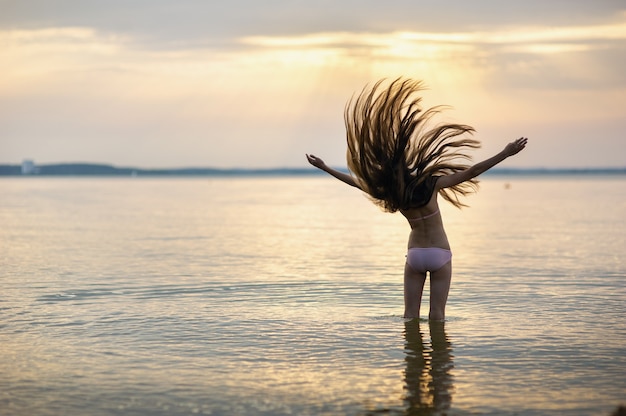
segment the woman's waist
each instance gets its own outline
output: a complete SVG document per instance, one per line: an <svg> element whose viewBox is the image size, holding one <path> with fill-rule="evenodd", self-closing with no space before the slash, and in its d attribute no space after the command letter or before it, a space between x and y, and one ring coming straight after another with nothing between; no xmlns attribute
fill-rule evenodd
<svg viewBox="0 0 626 416"><path fill-rule="evenodd" d="M415 235L412 233L409 238L408 244L408 248L440 248L449 250L450 246L446 235Z"/></svg>
<svg viewBox="0 0 626 416"><path fill-rule="evenodd" d="M411 244L409 243L407 248L408 250L415 249L441 249L451 251L450 245L448 244L439 244L421 245L417 245Z"/></svg>
<svg viewBox="0 0 626 416"><path fill-rule="evenodd" d="M438 247L434 246L428 247L418 247L420 246L413 247L409 246L407 249L407 252L410 252L414 250L418 251L431 252L448 251L446 252L452 253L452 250L448 247Z"/></svg>

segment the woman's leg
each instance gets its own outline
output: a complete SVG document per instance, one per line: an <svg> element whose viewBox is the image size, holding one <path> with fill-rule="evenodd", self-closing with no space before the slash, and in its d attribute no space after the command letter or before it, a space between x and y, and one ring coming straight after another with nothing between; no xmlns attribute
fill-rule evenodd
<svg viewBox="0 0 626 416"><path fill-rule="evenodd" d="M404 318L419 318L420 309L422 294L426 278L426 274L424 273L415 272L408 264L405 264L404 279L404 299L405 305Z"/></svg>
<svg viewBox="0 0 626 416"><path fill-rule="evenodd" d="M452 266L450 261L438 270L430 273L430 308L429 319L434 320L445 320L445 309L448 297L451 282Z"/></svg>

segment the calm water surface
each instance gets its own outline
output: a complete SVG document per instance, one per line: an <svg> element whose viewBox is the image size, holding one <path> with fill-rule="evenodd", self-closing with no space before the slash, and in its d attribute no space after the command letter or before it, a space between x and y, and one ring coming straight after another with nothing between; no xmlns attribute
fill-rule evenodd
<svg viewBox="0 0 626 416"><path fill-rule="evenodd" d="M402 271L409 227L400 215L383 214L359 192L327 177L275 178L7 178L0 180L0 283L0 414L5 415L337 415L608 415L617 405L626 403L626 262L626 179L622 177L491 177L483 179L481 191L467 200L471 208L460 210L441 204L453 251L454 275L445 325L403 319ZM421 313L427 316L427 296Z"/></svg>

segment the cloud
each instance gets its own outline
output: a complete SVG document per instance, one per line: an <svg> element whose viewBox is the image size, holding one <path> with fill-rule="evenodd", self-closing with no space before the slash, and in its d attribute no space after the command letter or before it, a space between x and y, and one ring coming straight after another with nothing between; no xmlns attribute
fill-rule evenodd
<svg viewBox="0 0 626 416"><path fill-rule="evenodd" d="M435 72L448 74L448 79L458 79L449 68L462 65L465 71L461 78L466 82L476 79L478 70L484 82L504 88L559 89L620 88L626 86L626 19L621 22L602 25L550 27L517 27L487 31L451 32L410 32L372 33L332 32L308 34L296 36L254 36L241 38L243 43L259 48L271 50L282 50L285 54L306 51L320 56L352 58L359 57L368 60L394 62L403 68L410 67L412 62L429 62L430 71L425 71L425 76ZM397 68L394 72L402 73L403 69ZM388 72L390 65L383 65Z"/></svg>
<svg viewBox="0 0 626 416"><path fill-rule="evenodd" d="M0 16L0 63L4 71L0 81L0 153L11 162L29 156L39 160L87 160L147 166L213 165L220 166L280 166L293 164L294 156L323 147L330 154L329 163L343 160L343 104L366 83L385 77L406 76L423 79L430 88L426 105L454 104L457 116L484 131L518 130L530 126L567 125L571 120L614 128L626 115L626 14L618 16L607 8L584 24L501 23L493 27L449 24L433 25L401 24L409 20L403 13L365 2L364 10L348 7L343 2L330 11L329 25L318 22L320 9L311 15L311 22L293 6L270 1L262 11L256 2L238 16L230 6L183 1L177 7L170 2L129 2L126 14L121 12L122 3L113 0L105 11L104 3L58 1L58 9L43 5L41 10L28 10L19 2L14 2L13 25ZM211 13L210 22L225 16L234 18L206 28L198 23ZM595 129L579 125L559 132L564 137ZM269 27L268 21L287 21L298 30ZM220 31L220 27L254 20L254 25ZM355 11L343 26L333 23L335 17ZM390 15L402 16L397 27L386 21ZM179 25L176 16L198 14ZM598 17L606 14L614 17L603 22ZM380 10L381 19L368 14ZM406 2L407 12L416 10ZM139 15L149 9L149 17Z"/></svg>
<svg viewBox="0 0 626 416"><path fill-rule="evenodd" d="M105 2L98 0L0 0L0 29L29 29L45 27L89 27L101 33L114 33L133 37L154 47L168 48L175 45L198 46L202 47L240 37L259 35L273 36L342 31L386 33L398 31L419 32L427 31L462 32L484 28L537 25L554 27L606 22L619 18L626 8L620 0L566 0L510 2L495 0L444 0L432 1L396 0L384 2L376 0L347 0L339 2L333 0L301 1L267 0L262 2L249 0L233 0L226 2L212 2L193 0L109 0Z"/></svg>

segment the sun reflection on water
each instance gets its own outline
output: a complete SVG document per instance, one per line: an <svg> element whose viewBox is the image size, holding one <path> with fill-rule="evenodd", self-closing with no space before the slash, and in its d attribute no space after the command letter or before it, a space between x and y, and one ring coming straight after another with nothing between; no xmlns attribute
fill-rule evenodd
<svg viewBox="0 0 626 416"><path fill-rule="evenodd" d="M442 204L444 219L454 253L454 272L446 324L402 319L402 274L408 226L402 217L383 214L358 192L349 193L325 177L248 179L133 179L36 179L4 182L1 216L5 229L0 238L5 255L0 343L0 399L18 414L138 414L250 414L539 415L607 413L623 395L624 337L623 220L624 182L508 178L508 190L498 178L486 179L479 195L468 200L472 208L460 211Z"/></svg>

